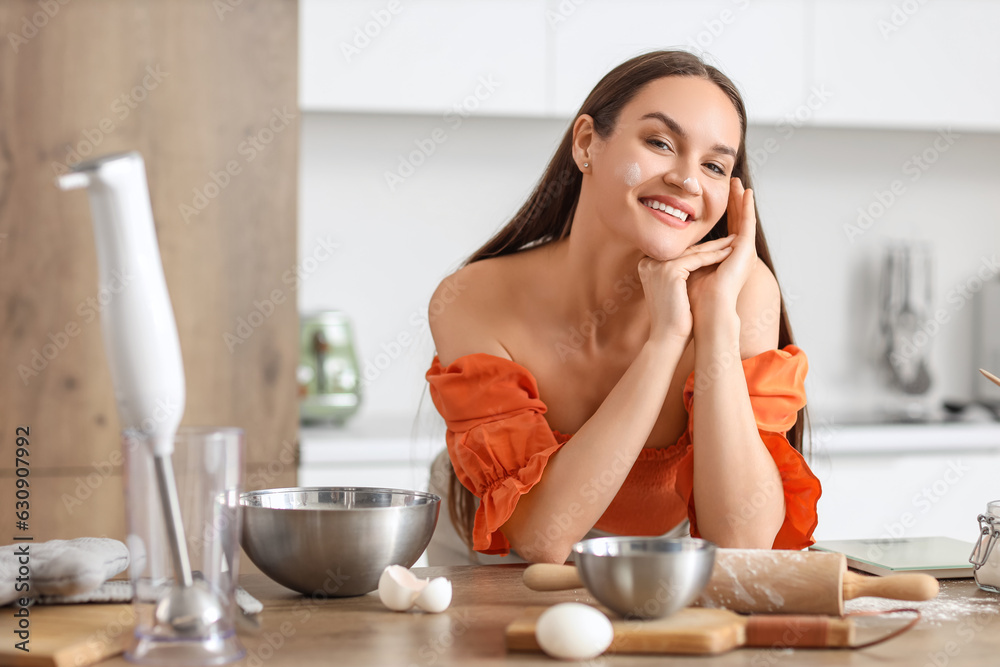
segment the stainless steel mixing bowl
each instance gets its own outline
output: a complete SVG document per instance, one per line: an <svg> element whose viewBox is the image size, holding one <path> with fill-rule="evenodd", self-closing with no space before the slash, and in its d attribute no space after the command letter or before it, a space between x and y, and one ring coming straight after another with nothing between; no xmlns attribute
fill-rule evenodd
<svg viewBox="0 0 1000 667"><path fill-rule="evenodd" d="M708 583L715 563L716 545L705 540L689 538L635 537L607 537L590 539L576 543L573 547L578 572L588 591L601 603L623 617L641 619L661 618L687 606L699 596Z"/></svg>
<svg viewBox="0 0 1000 667"><path fill-rule="evenodd" d="M390 564L411 567L427 546L435 529L441 500L437 495L416 491L376 488L332 487L301 487L252 491L241 494L242 528L241 543L250 559L268 576L284 586L313 597L345 597L362 595L376 589L382 571Z"/></svg>

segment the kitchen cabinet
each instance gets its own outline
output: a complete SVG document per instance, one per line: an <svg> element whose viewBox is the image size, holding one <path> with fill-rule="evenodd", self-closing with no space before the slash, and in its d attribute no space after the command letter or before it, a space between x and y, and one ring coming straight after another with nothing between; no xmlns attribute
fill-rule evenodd
<svg viewBox="0 0 1000 667"><path fill-rule="evenodd" d="M571 118L600 78L618 64L639 53L655 49L681 48L700 53L734 80L745 98L751 123L776 126L877 127L933 130L1000 131L1000 90L985 83L980 72L994 72L1000 67L1000 52L992 48L994 28L1000 23L1000 5L986 0L958 0L942 3L847 0L684 0L666 3L649 0L487 0L471 3L443 0L337 2L305 0L301 3L301 108L306 111L329 111L485 115Z"/></svg>
<svg viewBox="0 0 1000 667"><path fill-rule="evenodd" d="M480 0L476 2L458 2L454 0L383 0L356 2L331 2L327 0L301 1L300 101L303 111L367 111L442 114L453 130L469 115L538 115L544 112L545 42L544 4L543 0Z"/></svg>
<svg viewBox="0 0 1000 667"><path fill-rule="evenodd" d="M647 1L621 2L600 1L581 3L571 13L562 8L574 3L556 3L549 35L552 46L552 103L548 111L551 115L572 117L596 83L616 65L640 53L657 49L678 48L711 54L706 59L729 76L740 89L751 118L757 123L776 123L805 102L808 93L804 85L807 74L807 61L801 57L806 47L806 34L801 28L807 17L807 4L764 0L752 3L729 0L665 2Z"/></svg>
<svg viewBox="0 0 1000 667"><path fill-rule="evenodd" d="M871 2L867 0L820 0L815 3L812 84L828 89L830 98L815 110L815 123L819 125L936 129L1000 130L1000 89L989 83L1000 69L1000 52L994 47L996 30L1000 22L1000 4L982 0L955 0L945 3L921 2Z"/></svg>
<svg viewBox="0 0 1000 667"><path fill-rule="evenodd" d="M1000 498L1000 423L911 424L907 425L833 425L814 422L814 452L812 467L824 487L818 508L819 522L815 535L817 539L864 539L942 536L973 542L978 531L977 515L985 511L988 502Z"/></svg>

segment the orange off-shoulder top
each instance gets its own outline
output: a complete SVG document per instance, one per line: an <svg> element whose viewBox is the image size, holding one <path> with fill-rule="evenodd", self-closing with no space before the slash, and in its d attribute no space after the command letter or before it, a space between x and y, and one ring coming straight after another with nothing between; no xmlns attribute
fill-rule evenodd
<svg viewBox="0 0 1000 667"><path fill-rule="evenodd" d="M485 353L463 355L445 368L436 355L426 375L434 405L447 423L446 444L458 480L480 500L473 529L473 548L480 553L506 555L511 546L500 529L512 514L520 497L540 481L548 459L573 436L550 429L544 415L548 409L538 394L537 381L527 369L513 361ZM751 404L761 438L775 461L783 484L786 515L772 547L778 549L802 549L813 544L821 486L804 459L789 443L785 436L805 403L804 380L808 366L804 352L792 344L781 350L770 350L742 361ZM683 400L689 416L687 428L675 445L660 449L643 448L621 488L594 528L621 535L658 535L666 532L688 517L692 536L698 537L693 491L692 409L694 381L693 371L684 385Z"/></svg>

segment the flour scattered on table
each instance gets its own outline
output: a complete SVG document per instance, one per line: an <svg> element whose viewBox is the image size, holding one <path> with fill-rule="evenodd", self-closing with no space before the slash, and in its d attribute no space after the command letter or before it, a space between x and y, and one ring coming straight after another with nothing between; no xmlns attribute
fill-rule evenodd
<svg viewBox="0 0 1000 667"><path fill-rule="evenodd" d="M864 611L887 611L900 608L915 608L920 610L922 621L934 625L940 625L945 622L957 622L970 615L1000 614L1000 596L983 593L983 596L953 597L949 596L948 590L955 582L951 580L940 581L941 592L937 598L928 601L918 602L868 597L845 601L845 609L846 613Z"/></svg>

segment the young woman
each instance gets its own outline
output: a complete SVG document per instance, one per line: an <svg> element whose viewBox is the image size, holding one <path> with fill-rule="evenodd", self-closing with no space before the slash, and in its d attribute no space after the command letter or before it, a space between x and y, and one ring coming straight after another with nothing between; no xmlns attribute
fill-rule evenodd
<svg viewBox="0 0 1000 667"><path fill-rule="evenodd" d="M607 73L587 98L531 196L511 222L438 287L428 311L437 354L427 375L433 401L447 424L447 449L454 475L449 492L450 517L468 545L483 554L507 554L511 549L530 562L564 562L574 544L593 530L626 535L690 534L726 547L800 549L812 544L820 486L801 455L806 357L793 343L780 292L757 216L745 151L746 112L738 91L725 75L686 52L659 51L636 57Z"/></svg>

